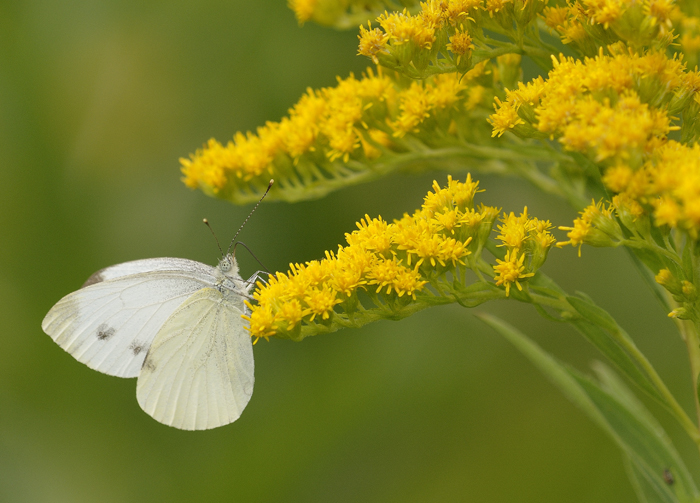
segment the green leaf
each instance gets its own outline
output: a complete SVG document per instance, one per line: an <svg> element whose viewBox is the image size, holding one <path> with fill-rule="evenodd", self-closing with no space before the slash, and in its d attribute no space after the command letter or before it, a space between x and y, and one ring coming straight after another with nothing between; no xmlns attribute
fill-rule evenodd
<svg viewBox="0 0 700 503"><path fill-rule="evenodd" d="M649 479L645 470L639 464L634 462L629 455L625 455L624 458L626 470L631 483L638 498L641 503L672 503L678 501L674 494L667 488L658 485L658 481Z"/></svg>
<svg viewBox="0 0 700 503"><path fill-rule="evenodd" d="M664 468L672 474L675 484L679 484L679 489L690 487L697 494L692 476L687 470L683 462L663 428L656 419L644 406L617 375L613 372L611 368L599 361L594 361L591 365L599 379L602 389L614 397L643 424L650 431L655 435L673 457L672 463ZM678 494L682 501L692 501L692 494ZM636 465L635 469L640 470L640 475L645 475L644 468ZM658 482L657 478L653 478L650 483ZM665 489L668 485L667 481L663 480Z"/></svg>
<svg viewBox="0 0 700 503"><path fill-rule="evenodd" d="M592 323L615 333L619 333L620 329L617 323L611 315L588 299L584 299L567 295L566 300L580 314L586 319Z"/></svg>
<svg viewBox="0 0 700 503"><path fill-rule="evenodd" d="M554 282L551 278L540 271L538 271L535 276L530 279L529 284L532 287L536 287L537 292L547 292L548 295L554 298L564 297L566 295L565 291Z"/></svg>
<svg viewBox="0 0 700 503"><path fill-rule="evenodd" d="M565 320L562 320L562 319L549 314L540 304L533 304L533 305L539 314L546 319L547 319L554 322L561 323Z"/></svg>
<svg viewBox="0 0 700 503"><path fill-rule="evenodd" d="M571 324L637 386L664 406L668 406L665 400L646 374L642 372L628 353L606 332L596 325L586 320L581 319L570 321Z"/></svg>
<svg viewBox="0 0 700 503"><path fill-rule="evenodd" d="M647 373L643 372L629 353L625 348L624 343L629 347L634 347L634 343L629 336L617 323L611 315L597 305L588 297L580 293L578 297L568 296L565 300L585 319L573 320L570 323L607 357L610 361L634 383L665 407L670 407L650 378Z"/></svg>
<svg viewBox="0 0 700 503"><path fill-rule="evenodd" d="M609 434L630 458L631 471L634 477L633 483L649 502L682 502L697 501L700 495L685 465L666 435L650 413L639 403L631 392L609 371L602 366L598 367L605 387L555 359L515 328L491 315L481 313L477 316L507 339L529 359L574 403ZM664 471L668 468L676 477L675 483L670 487L664 480Z"/></svg>

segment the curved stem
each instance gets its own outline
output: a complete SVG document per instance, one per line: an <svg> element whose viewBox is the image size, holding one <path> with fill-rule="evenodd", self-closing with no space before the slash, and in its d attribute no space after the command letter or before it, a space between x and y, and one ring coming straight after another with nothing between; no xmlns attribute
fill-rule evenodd
<svg viewBox="0 0 700 503"><path fill-rule="evenodd" d="M627 333L618 326L616 330L606 329L614 339L632 358L646 374L663 399L669 410L700 449L700 431L695 423L690 418L667 387L665 383L656 370ZM696 330L684 330L683 332L691 359L691 370L695 380L700 372L700 349ZM576 313L576 311L564 298L552 298L530 293L531 300L539 305L547 306L562 312ZM700 419L700 408L697 404L697 392L695 395L697 415Z"/></svg>
<svg viewBox="0 0 700 503"><path fill-rule="evenodd" d="M668 389L663 381L649 361L633 342L629 337L619 337L618 341L629 353L645 372L667 403L674 415L686 432L697 445L700 450L700 432L697 425L692 421L685 411L676 400L674 396ZM697 346L697 337L695 340Z"/></svg>
<svg viewBox="0 0 700 503"><path fill-rule="evenodd" d="M671 260L678 265L682 265L681 260L678 255L652 242L639 238L641 239L626 239L620 241L620 245L631 248L646 249L658 254L662 255Z"/></svg>
<svg viewBox="0 0 700 503"><path fill-rule="evenodd" d="M698 336L698 331L696 326L684 321L675 319L676 324L686 345L688 353L691 371L692 382L694 391L694 400L698 424L700 424L700 403L698 391L698 378L700 375L700 342Z"/></svg>

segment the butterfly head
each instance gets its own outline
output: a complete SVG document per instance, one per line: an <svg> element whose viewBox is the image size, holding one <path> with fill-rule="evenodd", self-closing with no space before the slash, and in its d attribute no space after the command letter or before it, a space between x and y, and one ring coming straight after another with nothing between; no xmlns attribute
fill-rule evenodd
<svg viewBox="0 0 700 503"><path fill-rule="evenodd" d="M250 288L248 284L241 279L239 271L239 267L236 260L232 254L226 254L219 260L218 269L222 275L217 285L220 291L225 292L233 293L240 302L240 296L247 294Z"/></svg>
<svg viewBox="0 0 700 503"><path fill-rule="evenodd" d="M226 277L239 279L239 270L237 262L232 254L225 254L220 260L218 266L219 269Z"/></svg>

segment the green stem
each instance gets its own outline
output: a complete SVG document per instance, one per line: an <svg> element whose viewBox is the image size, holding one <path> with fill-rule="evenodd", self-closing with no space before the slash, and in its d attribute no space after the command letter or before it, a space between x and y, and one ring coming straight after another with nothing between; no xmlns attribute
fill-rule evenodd
<svg viewBox="0 0 700 503"><path fill-rule="evenodd" d="M663 397L681 425L686 431L693 441L700 447L700 432L697 426L690 418L685 411L676 400L674 396L668 389L663 381L654 368L641 351L640 351L629 337L620 336L616 339L629 353L646 373ZM695 338L696 345L697 347L697 338Z"/></svg>
<svg viewBox="0 0 700 503"><path fill-rule="evenodd" d="M536 187L547 193L558 195L566 200L575 208L584 208L587 204L587 200L582 194L569 184L560 182L546 175L535 167L528 169L527 167L513 166L514 170L521 174L523 178Z"/></svg>
<svg viewBox="0 0 700 503"><path fill-rule="evenodd" d="M682 265L680 258L674 253L650 241L647 240L641 239L628 239L620 241L620 245L625 246L630 248L645 249L649 250L660 255L662 255L671 260L678 265Z"/></svg>
<svg viewBox="0 0 700 503"><path fill-rule="evenodd" d="M700 375L700 342L698 336L697 326L681 320L674 319L684 341L686 345L689 357L692 381L694 391L694 400L698 424L700 424L700 403L698 389L698 378Z"/></svg>
<svg viewBox="0 0 700 503"><path fill-rule="evenodd" d="M536 60L551 61L552 54L556 54L556 52L550 52L546 50L539 47L535 47L530 45L523 45L523 52L527 55L531 57ZM546 68L547 71L550 68Z"/></svg>
<svg viewBox="0 0 700 503"><path fill-rule="evenodd" d="M619 326L618 329L610 332L617 342L621 345L648 376L659 392L672 413L700 449L700 432L697 425L692 421L686 412L677 401L675 397L669 390L662 379L646 357L638 348L633 341ZM696 330L683 330L691 359L691 366L695 380L700 372L700 350ZM572 313L576 312L564 299L548 297L530 293L532 301L539 305L551 307L563 313L568 312ZM697 404L697 392L696 397L696 409L700 419L700 408Z"/></svg>
<svg viewBox="0 0 700 503"><path fill-rule="evenodd" d="M538 305L543 306L550 307L560 312L569 312L573 313L575 312L568 303L565 299L558 298L542 295L535 293L530 290L528 294L534 303Z"/></svg>

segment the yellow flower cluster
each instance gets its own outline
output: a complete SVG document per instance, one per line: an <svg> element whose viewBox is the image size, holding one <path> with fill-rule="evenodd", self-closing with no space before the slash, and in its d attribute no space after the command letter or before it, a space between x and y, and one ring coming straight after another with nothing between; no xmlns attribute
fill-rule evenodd
<svg viewBox="0 0 700 503"><path fill-rule="evenodd" d="M471 48L471 37L456 28L469 20L474 20L471 16L477 15L482 5L482 0L449 0L445 2L431 0L421 3L421 11L415 16L410 14L405 8L403 12L384 13L376 19L381 28L372 29L370 22L369 27L360 26L360 35L359 54L372 58L375 63L379 64L378 56L387 56L393 53L398 62L406 64L412 59L416 51L431 50L438 37L440 30L451 28L450 36L462 33L462 41L459 45L462 56Z"/></svg>
<svg viewBox="0 0 700 503"><path fill-rule="evenodd" d="M617 195L606 210L595 204L587 208L573 226L567 228L569 240L562 243L580 247L582 243L598 246L616 246L620 238L616 228L601 229L600 211L609 217L613 209L632 233L640 224L639 218L653 216L653 225L661 228L680 229L696 240L700 233L700 147L687 145L667 138L670 133L681 128L672 125L672 114L681 114L684 120L681 135L687 142L698 137L698 116L700 112L700 72L686 72L681 61L658 53L640 55L610 47L611 55L602 54L581 61L561 56L546 80L539 77L508 92L504 102L497 100L496 111L489 119L494 135L501 135L507 130L524 137L555 138L568 150L585 154L600 167L602 181L606 189Z"/></svg>
<svg viewBox="0 0 700 503"><path fill-rule="evenodd" d="M374 63L399 71L413 78L423 78L434 73L453 72L465 72L471 68L472 52L475 48L474 39L483 40L483 28L491 28L503 33L514 33L512 24L517 24L521 30L536 18L537 13L542 10L546 2L542 0L428 0L420 4L421 10L413 16L406 8L403 12L386 12L376 19L380 27L373 29L370 22L367 29L361 25L359 39L359 53L372 59Z"/></svg>
<svg viewBox="0 0 700 503"><path fill-rule="evenodd" d="M367 319L396 318L433 303L453 302L465 285L467 269L473 269L478 277L491 266L479 264L481 252L489 237L499 209L485 206L474 207L474 197L478 190L478 184L469 174L463 183L449 178L445 188L434 182L432 191L428 192L420 209L391 223L367 216L357 224L358 229L345 235L347 246L340 246L336 253L326 252L326 258L301 264L291 264L288 272L271 275L267 283L259 282L253 296L256 303L248 303L251 313L249 319L251 336L257 338L274 336L298 340L313 334L332 331L342 327L362 325ZM519 216L504 214L497 239L508 249L505 259L493 266L496 286L503 286L508 297L512 283L522 291L521 281L532 276L544 262L548 251L555 241L550 232L551 223L529 217L526 210ZM503 292L484 280L485 285L493 291L493 298L503 297Z"/></svg>
<svg viewBox="0 0 700 503"><path fill-rule="evenodd" d="M628 207L624 198L614 198L614 202L606 205L601 202L593 202L580 212L580 217L574 220L573 227L560 226L559 229L568 231L567 236L569 240L557 243L557 246L562 247L569 244L578 248L581 256L581 245L586 244L601 247L617 246L624 237L619 225L614 217L616 208L622 214ZM636 206L636 210L641 210L640 206ZM638 213L634 218L642 214Z"/></svg>
<svg viewBox="0 0 700 503"><path fill-rule="evenodd" d="M503 216L501 221L504 225L498 225L499 234L497 238L507 250L504 260L496 259L497 265L492 267L496 273L496 284L505 286L507 297L510 292L510 286L514 283L519 290L523 290L519 280L533 276L546 259L549 249L555 244L555 239L549 230L553 227L549 221L528 217L526 208L518 217L513 213ZM528 262L524 263L527 257Z"/></svg>
<svg viewBox="0 0 700 503"><path fill-rule="evenodd" d="M690 147L671 141L655 151L640 170L629 174L630 182L621 192L650 210L653 216L655 225L659 227L677 228L687 232L694 240L700 236L700 147L697 143Z"/></svg>
<svg viewBox="0 0 700 503"><path fill-rule="evenodd" d="M616 0L569 0L567 6L553 6L545 8L543 15L546 25L560 35L563 43L572 45L584 55L594 55L600 47L620 40L632 48L653 47L664 50L674 39L672 18L677 11L674 0L644 0L638 1Z"/></svg>
<svg viewBox="0 0 700 503"><path fill-rule="evenodd" d="M651 224L665 232L675 229L682 231L696 241L700 236L700 145L687 146L675 141L668 141L646 157L641 167L635 170L628 165L619 165L609 168L602 179L610 191L617 192L606 209L599 205L592 204L582 212L582 216L574 221L574 227L559 227L568 231L569 240L558 245L572 244L579 247L583 243L595 246L617 246L624 237L612 216L614 210L617 217L633 235L646 236Z"/></svg>
<svg viewBox="0 0 700 503"><path fill-rule="evenodd" d="M432 84L413 82L410 87L399 94L399 106L400 112L395 121L390 123L394 131L394 136L399 137L411 132L417 132L419 126L427 119L438 114L443 111L453 108L456 103L464 98L467 84L459 79L456 74L442 74L435 77Z"/></svg>
<svg viewBox="0 0 700 503"><path fill-rule="evenodd" d="M681 50L684 54L686 63L688 68L693 68L699 65L700 59L700 18L683 14L679 8L673 12L672 18L677 31L678 31Z"/></svg>
<svg viewBox="0 0 700 503"><path fill-rule="evenodd" d="M191 187L204 187L215 193L225 188L228 182L240 180L246 183L254 179L260 182L274 172L276 178L284 177L284 171L273 169L273 162L280 157L285 157L288 162L277 162L280 168L298 161L302 155L315 151L319 143L324 145L324 152L330 159L348 155L360 146L363 113L373 105L385 105L386 100L394 101L396 93L391 80L380 74L370 72L360 80L351 75L348 79L339 80L338 86L317 91L310 89L279 123L269 122L257 130L257 134L236 134L233 141L224 146L213 139L189 159L181 159L185 183Z"/></svg>
<svg viewBox="0 0 700 503"><path fill-rule="evenodd" d="M289 7L293 10L300 25L311 20L319 24L339 28L354 28L379 14L387 8L395 8L396 3L391 0L373 0L369 2L365 0L288 0ZM412 9L418 6L420 0L402 0L401 5Z"/></svg>
<svg viewBox="0 0 700 503"><path fill-rule="evenodd" d="M352 177L358 170L367 169L367 164L386 153L406 151L407 147L397 140L409 133L438 133L437 137L455 135L453 115L459 117L464 124L464 114L488 98L481 87L472 82L484 72L484 65L480 65L462 78L455 73L438 75L423 82L414 82L406 87L385 75L370 70L361 78L338 79L338 86L308 91L280 122L269 122L254 133L237 133L226 146L213 139L188 159L180 159L184 183L192 188L200 188L207 193L239 202L255 200L266 187L271 176L277 181L277 193L298 187L307 187L335 178ZM428 140L437 136L427 134Z"/></svg>
<svg viewBox="0 0 700 503"><path fill-rule="evenodd" d="M621 162L636 158L662 143L670 131L679 129L671 124L670 113L682 112L691 107L700 87L700 73L685 71L680 59L670 59L659 53L641 55L612 49L613 55L604 55L602 49L598 56L581 61L561 56L558 60L553 58L555 67L545 80L540 77L507 93L507 100L496 104L496 111L489 119L495 136L510 131L525 137L544 137L557 138L567 149L587 154L596 161Z"/></svg>
<svg viewBox="0 0 700 503"><path fill-rule="evenodd" d="M327 252L325 259L290 265L289 272L272 275L266 284L259 282L253 296L256 302L250 305L250 334L256 338L274 336L299 339L320 331L331 331L343 326L349 326L372 310L383 313L383 317L399 317L403 308L416 301L418 294L423 300L440 295L425 287L429 283L435 287L439 279L450 273L454 279L463 277L457 272L469 267L469 255L480 252L499 210L484 206L474 209L474 196L478 190L478 183L468 176L463 183L448 177L447 187L440 187L435 181L419 210L392 223L367 216L357 224L358 229L346 235L347 246L339 246L337 253ZM531 274L508 274L504 272L498 280L508 289L511 283Z"/></svg>
<svg viewBox="0 0 700 503"><path fill-rule="evenodd" d="M680 306L668 312L668 317L682 319L687 319L696 320L698 316L697 305L698 297L698 293L697 289L693 283L684 279L684 271L674 266L675 273L667 268L662 268L655 276L656 282L665 288L671 295L674 300Z"/></svg>
<svg viewBox="0 0 700 503"><path fill-rule="evenodd" d="M307 21L311 19L317 6L319 0L288 0L288 5L294 12L299 24L303 24Z"/></svg>

